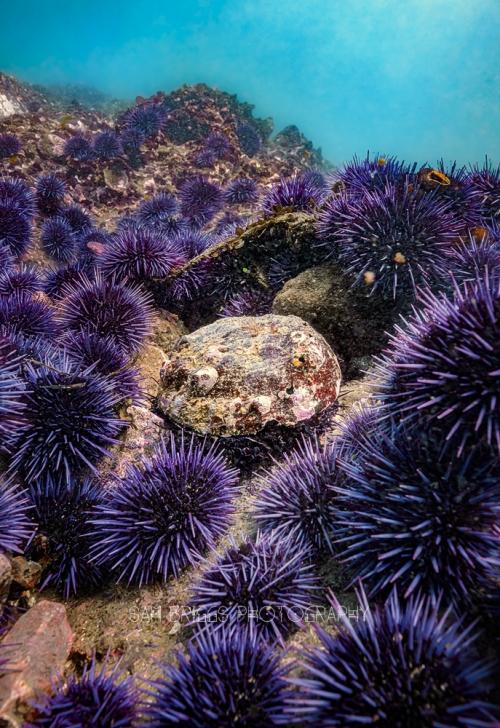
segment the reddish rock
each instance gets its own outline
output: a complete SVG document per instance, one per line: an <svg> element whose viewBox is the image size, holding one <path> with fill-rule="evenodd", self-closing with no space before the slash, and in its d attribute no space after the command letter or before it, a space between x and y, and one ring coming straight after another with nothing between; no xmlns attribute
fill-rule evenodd
<svg viewBox="0 0 500 728"><path fill-rule="evenodd" d="M0 603L4 603L8 596L12 580L12 569L11 564L8 558L4 554L0 554Z"/></svg>
<svg viewBox="0 0 500 728"><path fill-rule="evenodd" d="M310 418L332 404L338 397L341 379L340 368L335 355L323 337L308 324L294 316L267 316L224 318L183 337L168 358L162 370L163 391L159 399L159 409L176 423L201 433L219 436L256 434L270 421L290 427Z"/></svg>
<svg viewBox="0 0 500 728"><path fill-rule="evenodd" d="M41 600L17 621L4 640L4 644L10 646L8 651L9 665L12 671L0 676L0 725L16 728L24 723L22 717L26 712L29 701L33 699L36 693L50 688L51 680L64 666L73 642L73 634L66 615L66 608L60 603Z"/></svg>

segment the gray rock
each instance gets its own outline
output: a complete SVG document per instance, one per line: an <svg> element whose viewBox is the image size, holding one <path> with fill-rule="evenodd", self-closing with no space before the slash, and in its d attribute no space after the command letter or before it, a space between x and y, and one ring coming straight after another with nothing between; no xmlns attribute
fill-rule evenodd
<svg viewBox="0 0 500 728"><path fill-rule="evenodd" d="M160 411L178 424L200 433L220 436L256 434L270 421L290 427L310 418L332 404L338 397L341 379L340 368L334 353L322 336L306 323L295 316L225 317L182 338L168 358L162 369L163 390L158 401Z"/></svg>
<svg viewBox="0 0 500 728"><path fill-rule="evenodd" d="M286 283L273 302L272 312L281 315L296 315L308 322L325 337L339 357L344 374L350 377L357 376L359 372L358 361L380 351L387 341L386 331L390 329L397 313L392 302L382 300L373 295L368 297L362 289L352 289L351 283L336 265L314 267L304 271Z"/></svg>

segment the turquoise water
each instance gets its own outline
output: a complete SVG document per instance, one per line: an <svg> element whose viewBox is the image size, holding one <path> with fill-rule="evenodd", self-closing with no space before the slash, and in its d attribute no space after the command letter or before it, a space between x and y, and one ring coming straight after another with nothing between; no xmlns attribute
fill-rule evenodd
<svg viewBox="0 0 500 728"><path fill-rule="evenodd" d="M370 149L414 160L434 162L439 157L464 161L481 160L486 153L496 162L500 156L499 65L500 3L496 0L196 0L128 2L29 0L23 3L3 2L0 27L0 68L37 83L64 82L89 84L117 96L147 95L159 89L170 90L183 83L207 82L255 104L257 114L274 116L277 128L294 123L335 163Z"/></svg>

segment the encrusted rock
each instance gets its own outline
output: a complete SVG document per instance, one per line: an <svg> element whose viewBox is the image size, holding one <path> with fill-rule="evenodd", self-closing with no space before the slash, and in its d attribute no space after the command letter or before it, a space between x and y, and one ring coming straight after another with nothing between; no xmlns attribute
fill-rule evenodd
<svg viewBox="0 0 500 728"><path fill-rule="evenodd" d="M128 405L123 413L124 416L130 423L119 446L114 449L113 457L102 461L100 467L100 476L104 483L111 481L110 475L123 477L130 464L136 464L144 457L149 457L160 441L164 431L164 424L161 418L156 415L147 407L135 405Z"/></svg>
<svg viewBox="0 0 500 728"><path fill-rule="evenodd" d="M8 596L12 580L12 569L11 564L8 558L4 554L0 554L0 603L4 603Z"/></svg>
<svg viewBox="0 0 500 728"><path fill-rule="evenodd" d="M42 571L42 566L36 562L28 560L22 556L17 556L12 559L12 578L15 583L24 589L32 589L39 583Z"/></svg>
<svg viewBox="0 0 500 728"><path fill-rule="evenodd" d="M39 691L44 691L50 688L51 680L57 672L62 670L71 648L73 640L73 634L67 618L65 606L59 603L41 600L19 619L4 639L4 643L10 671L0 676L0 725L15 728L24 724L22 716L27 709L27 705Z"/></svg>
<svg viewBox="0 0 500 728"><path fill-rule="evenodd" d="M161 348L152 344L146 344L141 351L135 364L139 371L140 375L140 383L141 389L146 396L157 397L159 386L159 372L166 359L166 356Z"/></svg>
<svg viewBox="0 0 500 728"><path fill-rule="evenodd" d="M153 325L152 343L156 345L163 351L167 353L172 350L179 339L183 334L187 333L187 329L177 315L171 313L161 309L157 313Z"/></svg>
<svg viewBox="0 0 500 728"><path fill-rule="evenodd" d="M297 316L267 316L224 318L183 337L169 356L162 370L163 391L159 398L159 409L173 421L199 433L220 436L255 434L271 421L286 426L293 426L312 417L333 403L338 397L341 379L340 368L334 353L322 336Z"/></svg>
<svg viewBox="0 0 500 728"><path fill-rule="evenodd" d="M390 329L397 312L392 302L383 301L373 296L367 296L364 291L352 288L352 284L337 266L331 265L307 269L286 283L273 302L273 312L277 314L298 316L308 322L325 337L340 358L344 374L350 377L360 375L357 363L361 357L366 357L378 352L383 348L387 339L386 331Z"/></svg>

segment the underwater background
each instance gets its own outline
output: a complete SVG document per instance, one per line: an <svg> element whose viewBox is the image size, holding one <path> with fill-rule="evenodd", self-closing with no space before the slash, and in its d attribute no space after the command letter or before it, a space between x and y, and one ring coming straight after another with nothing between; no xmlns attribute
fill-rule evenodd
<svg viewBox="0 0 500 728"><path fill-rule="evenodd" d="M35 83L84 83L117 97L147 96L160 89L169 91L184 83L206 82L256 105L256 115L274 117L277 129L295 123L334 164L366 151L390 153L419 162L456 159L460 163L478 161L486 155L498 160L500 117L498 105L500 6L495 0L272 0L149 0L145 2L81 0L29 0L22 4L2 2L0 37L0 68Z"/></svg>

